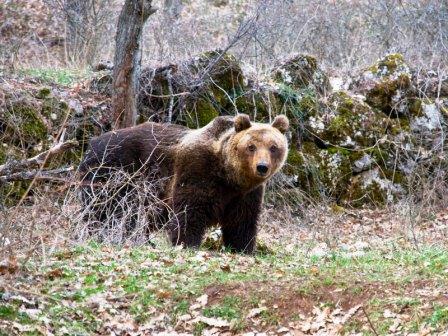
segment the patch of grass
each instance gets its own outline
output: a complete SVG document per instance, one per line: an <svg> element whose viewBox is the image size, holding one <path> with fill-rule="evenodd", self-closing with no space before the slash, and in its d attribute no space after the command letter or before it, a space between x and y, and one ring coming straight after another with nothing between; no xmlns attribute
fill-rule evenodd
<svg viewBox="0 0 448 336"><path fill-rule="evenodd" d="M17 314L16 310L12 307L8 305L1 305L0 308L0 318L3 319L11 320L15 319L15 318Z"/></svg>
<svg viewBox="0 0 448 336"><path fill-rule="evenodd" d="M176 315L183 315L188 313L189 306L189 302L185 300L181 300L183 301L178 302L175 306L173 310Z"/></svg>
<svg viewBox="0 0 448 336"><path fill-rule="evenodd" d="M241 303L241 299L237 297L233 296L226 296L220 304L208 308L204 308L203 313L204 316L209 317L221 318L229 321L237 319L241 319L242 312L240 307Z"/></svg>
<svg viewBox="0 0 448 336"><path fill-rule="evenodd" d="M421 304L421 300L417 298L405 297L404 298L400 298L396 300L395 304L401 307L408 307L417 306Z"/></svg>
<svg viewBox="0 0 448 336"><path fill-rule="evenodd" d="M448 306L441 306L437 305L434 307L434 311L433 313L428 320L428 321L433 327L437 327L439 328L443 326L448 326Z"/></svg>
<svg viewBox="0 0 448 336"><path fill-rule="evenodd" d="M42 68L28 68L26 69L21 69L20 74L24 76L30 76L43 83L54 83L60 85L67 86L71 86L76 82L83 79L88 77L91 74L88 72L71 69L64 69Z"/></svg>
<svg viewBox="0 0 448 336"><path fill-rule="evenodd" d="M275 311L269 309L264 311L260 314L262 320L265 324L270 325L277 326L281 320L279 316Z"/></svg>
<svg viewBox="0 0 448 336"><path fill-rule="evenodd" d="M199 322L194 325L193 335L196 336L201 336L206 328L207 327L205 323L201 322Z"/></svg>
<svg viewBox="0 0 448 336"><path fill-rule="evenodd" d="M18 308L11 305L0 305L0 320L6 320L15 321L21 324L30 324L33 322L30 318L26 313L18 311Z"/></svg>
<svg viewBox="0 0 448 336"><path fill-rule="evenodd" d="M157 250L145 246L133 248L118 248L92 243L69 251L62 251L50 257L46 266L42 267L30 261L27 267L30 277L23 285L51 298L42 314L57 328L67 327L71 334L99 333L102 323L96 308L89 303L88 297L99 293L113 307L122 303L124 308L113 308L129 314L134 321L144 323L156 314L168 313L170 323L176 323L178 317L190 313L189 308L209 286L222 286L244 282L258 282L261 291L256 290L243 294L230 292L220 301L203 309L202 314L207 317L224 319L231 322L236 330L245 330L250 322L244 320L249 310L263 305L268 309L256 317L261 319L263 328L281 324L284 314L271 306L278 299L269 295L270 286L286 284L285 290L293 290L305 300L314 301L313 305L323 304L334 309L339 303L326 296L315 296L335 288L340 289L340 295L370 294L368 312L376 328L386 335L391 322L383 317L385 309L405 309L412 319L403 326L404 330L414 329L425 322L439 329L448 325L448 309L443 306L435 306L431 311L419 309L427 300L404 292L406 288L429 278L438 286L443 287L447 279L446 275L448 252L433 247L422 251L389 249L367 251L364 255L354 258L339 250L325 257L309 257L303 248L287 252L278 247L273 254L256 255L251 257L225 253L211 253L203 257L203 252L168 248ZM0 318L17 320L20 302L0 307ZM364 293L364 285L374 284L374 290L393 289L393 293L383 297L370 290ZM208 326L198 322L194 332L199 335ZM352 328L356 331L360 326L353 322ZM52 270L60 270L49 279ZM30 323L41 324L39 320ZM108 296L115 298L109 302Z"/></svg>

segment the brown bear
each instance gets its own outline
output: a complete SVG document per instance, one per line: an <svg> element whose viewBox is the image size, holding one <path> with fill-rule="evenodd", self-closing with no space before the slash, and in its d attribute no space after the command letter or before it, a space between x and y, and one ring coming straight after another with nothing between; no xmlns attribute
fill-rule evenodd
<svg viewBox="0 0 448 336"><path fill-rule="evenodd" d="M79 167L85 185L106 180L112 169L118 169L130 172L140 172L152 178L167 181L160 185L159 195L177 215L168 219L167 231L173 244L183 244L188 247L199 247L206 228L219 224L222 231L224 245L234 251L250 253L254 248L265 183L282 167L286 159L288 146L285 134L289 127L289 120L283 115L277 116L271 124L252 123L247 115L239 114L234 117L218 117L204 127L196 130L191 130L183 126L148 122L137 126L106 133L90 141L90 148ZM88 197L84 197L84 202L88 202ZM117 192L116 197L122 196Z"/></svg>

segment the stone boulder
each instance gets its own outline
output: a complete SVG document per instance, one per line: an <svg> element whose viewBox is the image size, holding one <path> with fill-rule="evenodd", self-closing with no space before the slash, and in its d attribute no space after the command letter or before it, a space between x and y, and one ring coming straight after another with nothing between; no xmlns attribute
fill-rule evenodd
<svg viewBox="0 0 448 336"><path fill-rule="evenodd" d="M413 99L411 99L415 94L415 88L412 83L412 76L411 71L401 54L390 54L380 59L376 63L364 70L351 84L350 89L354 92L365 96L366 103L388 115L395 117L401 117L407 115L412 112Z"/></svg>

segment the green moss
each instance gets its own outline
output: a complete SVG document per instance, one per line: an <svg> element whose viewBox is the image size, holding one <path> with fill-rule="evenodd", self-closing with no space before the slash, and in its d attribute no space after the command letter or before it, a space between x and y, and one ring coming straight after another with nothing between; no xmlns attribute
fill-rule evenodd
<svg viewBox="0 0 448 336"><path fill-rule="evenodd" d="M186 123L189 128L198 128L202 127L206 125L215 118L219 116L219 112L215 108L211 102L206 100L202 99L196 102L196 107L194 110L187 114L187 118Z"/></svg>
<svg viewBox="0 0 448 336"><path fill-rule="evenodd" d="M405 175L402 173L394 169L383 169L383 173L385 177L394 183L403 186L405 186L407 180Z"/></svg>
<svg viewBox="0 0 448 336"><path fill-rule="evenodd" d="M375 162L381 166L385 166L385 164L388 160L389 159L389 155L387 151L384 149L377 146L375 146L375 147L364 150L364 152L370 155L375 161Z"/></svg>
<svg viewBox="0 0 448 336"><path fill-rule="evenodd" d="M317 61L314 57L307 55L298 55L282 64L275 69L272 75L272 77L277 83L286 84L297 90L313 87L315 89L320 93L324 93L330 89L328 77L319 69Z"/></svg>
<svg viewBox="0 0 448 336"><path fill-rule="evenodd" d="M395 54L391 54L387 55L374 64L368 68L366 69L374 74L382 73L380 74L382 75L389 75L395 72L397 69L405 64L403 55L396 53Z"/></svg>
<svg viewBox="0 0 448 336"><path fill-rule="evenodd" d="M210 82L210 88L216 87L216 89L223 90L229 93L236 88L243 87L243 74L240 65L233 54L225 53L223 54L222 50L215 50L203 53L190 64L190 69L194 72L201 74L205 69L209 72L210 79L205 79ZM213 67L209 68L211 64Z"/></svg>
<svg viewBox="0 0 448 336"><path fill-rule="evenodd" d="M67 103L56 98L48 97L43 100L41 111L42 115L52 122L55 129L66 119L67 115L70 111Z"/></svg>
<svg viewBox="0 0 448 336"><path fill-rule="evenodd" d="M400 65L404 64L404 59L403 55L396 53L394 54L390 54L386 56L378 62L378 66L387 68L388 72L391 73L395 72Z"/></svg>
<svg viewBox="0 0 448 336"><path fill-rule="evenodd" d="M367 93L366 98L366 102L371 106L377 108L386 113L390 112L392 108L392 97L397 89L397 84L395 81L386 79L379 83Z"/></svg>
<svg viewBox="0 0 448 336"><path fill-rule="evenodd" d="M345 148L341 147L336 147L332 146L328 148L327 149L328 153L331 154L340 154L344 156L348 156L353 152Z"/></svg>
<svg viewBox="0 0 448 336"><path fill-rule="evenodd" d="M395 118L384 118L383 122L382 122L384 130L384 133L388 133L392 135L397 135L402 133L403 132L408 132L411 130L410 125L410 119L406 116L401 116L403 117Z"/></svg>
<svg viewBox="0 0 448 336"><path fill-rule="evenodd" d="M289 148L285 169L284 167L284 172L289 175L295 175L299 174L300 170L301 166L302 168L304 164L304 159L302 153L298 151L295 147L296 146L291 146L290 150Z"/></svg>
<svg viewBox="0 0 448 336"><path fill-rule="evenodd" d="M409 111L411 116L417 117L421 117L423 114L423 110L422 106L423 104L421 99L415 98L416 99L411 99L408 105L409 107Z"/></svg>
<svg viewBox="0 0 448 336"><path fill-rule="evenodd" d="M0 164L4 164L5 163L7 158L6 149L3 145L4 144L0 143Z"/></svg>
<svg viewBox="0 0 448 336"><path fill-rule="evenodd" d="M328 144L346 146L347 141L355 141L357 145L366 146L372 146L375 142L375 136L377 132L383 131L383 125L380 116L374 112L371 108L360 101L354 99L344 92L337 91L331 95L327 103L319 113L320 115L315 116L317 122L309 122L307 127L309 127L312 134L316 134L321 140ZM323 126L320 127L314 126L319 123Z"/></svg>
<svg viewBox="0 0 448 336"><path fill-rule="evenodd" d="M26 181L16 181L9 183L0 185L0 204L9 207L16 205L21 199L25 194L28 188L30 182Z"/></svg>
<svg viewBox="0 0 448 336"><path fill-rule="evenodd" d="M287 160L288 165L284 171L288 174L294 174L300 187L309 195L313 197L319 197L325 195L338 198L342 190L345 190L347 184L352 174L349 153L346 149L333 147L330 149L320 149L312 142L304 142L300 151L293 149L290 150Z"/></svg>
<svg viewBox="0 0 448 336"><path fill-rule="evenodd" d="M395 115L399 115L405 113L408 102L406 100L408 95L407 92L411 87L411 77L408 69L401 54L392 54L384 57L368 69L367 70L378 76L378 81L373 88L367 91L366 98L366 102L371 106L378 109L387 114L393 111ZM402 95L403 96L398 104L396 100L397 94Z"/></svg>
<svg viewBox="0 0 448 336"><path fill-rule="evenodd" d="M13 130L14 138L18 140L33 144L38 143L46 139L48 132L47 127L41 117L36 107L29 104L26 102L20 101L14 103L6 112L6 121L8 129Z"/></svg>
<svg viewBox="0 0 448 336"><path fill-rule="evenodd" d="M46 87L42 88L38 91L38 92L36 96L37 98L42 99L47 98L51 93L51 89Z"/></svg>

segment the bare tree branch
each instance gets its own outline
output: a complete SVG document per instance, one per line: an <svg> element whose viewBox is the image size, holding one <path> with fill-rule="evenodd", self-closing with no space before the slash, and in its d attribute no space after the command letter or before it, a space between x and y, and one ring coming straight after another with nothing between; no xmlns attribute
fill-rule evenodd
<svg viewBox="0 0 448 336"><path fill-rule="evenodd" d="M7 177L12 174L31 168L36 167L40 167L46 162L53 157L68 150L77 146L79 142L71 140L65 142L59 143L47 150L31 158L20 161L10 161L0 166L0 177Z"/></svg>

